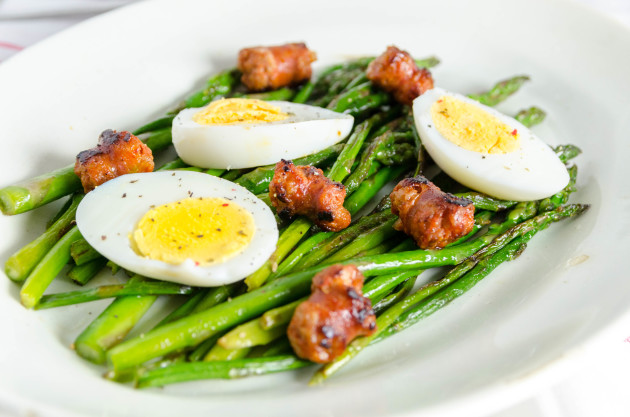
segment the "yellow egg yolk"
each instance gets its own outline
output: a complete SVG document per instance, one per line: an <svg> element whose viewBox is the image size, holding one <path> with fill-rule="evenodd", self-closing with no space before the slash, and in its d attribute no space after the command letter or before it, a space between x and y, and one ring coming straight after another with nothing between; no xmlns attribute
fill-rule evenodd
<svg viewBox="0 0 630 417"><path fill-rule="evenodd" d="M146 213L139 222L131 237L133 247L140 254L149 258L173 264L179 264L190 259L201 265L208 265L222 262L235 255L249 244L255 234L254 217L241 206L223 198L188 198L153 208Z"/></svg>
<svg viewBox="0 0 630 417"><path fill-rule="evenodd" d="M263 123L283 120L290 116L286 113L282 112L280 108L261 100L251 99L234 98L232 99L222 99L214 102L195 114L192 119L196 123L205 125L216 124L224 124Z"/></svg>
<svg viewBox="0 0 630 417"><path fill-rule="evenodd" d="M444 96L432 104L431 111L431 117L438 132L449 141L465 149L475 152L493 154L502 154L512 152L520 148L518 131L502 122L493 115L481 108L450 96Z"/></svg>

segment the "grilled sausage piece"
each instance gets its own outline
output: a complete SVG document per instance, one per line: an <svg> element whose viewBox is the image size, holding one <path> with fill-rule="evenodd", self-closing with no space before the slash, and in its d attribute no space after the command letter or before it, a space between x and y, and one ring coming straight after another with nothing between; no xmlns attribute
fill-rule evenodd
<svg viewBox="0 0 630 417"><path fill-rule="evenodd" d="M338 231L347 227L351 221L350 213L343 206L346 193L345 187L340 183L331 180L324 175L322 170L312 166L296 166L290 161L282 160L276 164L274 175L269 187L271 203L276 209L279 216L283 218L291 218L296 215L304 215L308 217L323 230Z"/></svg>
<svg viewBox="0 0 630 417"><path fill-rule="evenodd" d="M315 275L312 284L312 293L308 300L300 304L294 314L288 328L288 336L291 344L296 354L301 357L317 363L325 363L331 361L341 354L352 340L359 336L368 336L374 333L376 329L376 319L372 309L370 300L362 295L363 276L355 265L333 265Z"/></svg>
<svg viewBox="0 0 630 417"><path fill-rule="evenodd" d="M423 176L404 179L396 186L390 195L392 212L400 217L393 227L411 236L421 249L431 249L442 248L467 234L472 230L474 223L474 206L470 200L456 197L441 190Z"/></svg>
<svg viewBox="0 0 630 417"><path fill-rule="evenodd" d="M367 76L375 85L392 94L397 101L403 104L411 105L414 99L428 90L433 88L433 79L430 72L424 68L419 68L412 57L406 52L401 50L394 46L389 46L385 52L370 63L367 69Z"/></svg>
<svg viewBox="0 0 630 417"><path fill-rule="evenodd" d="M81 180L85 193L109 180L128 173L151 172L154 168L153 156L151 150L134 135L126 131L117 132L113 130L104 130L99 137L97 146L79 153L76 158L74 172Z"/></svg>
<svg viewBox="0 0 630 417"><path fill-rule="evenodd" d="M316 60L316 54L307 48L304 43L292 43L279 46L246 48L241 50L238 57L238 68L242 73L241 81L251 91L258 91L268 89L274 89L298 83L310 79L312 72L311 63Z"/></svg>

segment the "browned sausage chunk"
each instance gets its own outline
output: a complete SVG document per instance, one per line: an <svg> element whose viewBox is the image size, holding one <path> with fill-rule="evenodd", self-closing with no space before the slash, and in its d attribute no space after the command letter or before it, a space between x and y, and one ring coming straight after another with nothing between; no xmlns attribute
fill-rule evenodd
<svg viewBox="0 0 630 417"><path fill-rule="evenodd" d="M238 68L242 73L241 81L250 91L258 91L268 89L274 89L298 83L310 79L312 71L311 63L316 60L316 54L307 48L304 43L292 43L279 46L246 48L241 50L238 57Z"/></svg>
<svg viewBox="0 0 630 417"><path fill-rule="evenodd" d="M338 231L347 227L351 221L350 213L343 207L346 191L344 185L331 180L324 175L322 170L312 166L296 166L290 161L282 160L276 164L274 175L269 187L271 203L276 208L278 215L284 218L291 218L296 215L304 215L308 217L323 230Z"/></svg>
<svg viewBox="0 0 630 417"><path fill-rule="evenodd" d="M442 248L467 234L472 230L474 223L474 206L471 201L445 193L423 176L404 179L395 187L390 196L392 205L392 212L400 217L393 227L411 236L421 249L431 249Z"/></svg>
<svg viewBox="0 0 630 417"><path fill-rule="evenodd" d="M355 265L333 265L315 275L312 284L312 293L308 300L300 304L294 314L288 328L288 336L295 353L299 356L314 362L323 363L330 362L342 353L350 342L358 336L370 336L376 329L376 319L372 309L370 300L362 295L362 289L364 277Z"/></svg>
<svg viewBox="0 0 630 417"><path fill-rule="evenodd" d="M392 94L397 101L403 104L411 105L414 99L428 90L433 88L433 80L431 74L427 69L418 67L412 57L406 52L401 50L394 46L389 46L385 52L370 63L367 69L367 76L375 85Z"/></svg>
<svg viewBox="0 0 630 417"><path fill-rule="evenodd" d="M86 193L107 181L125 174L141 172L151 172L154 168L153 156L151 150L135 136L128 131L117 132L113 130L106 130L100 134L97 147L80 152L77 156L74 171L81 181Z"/></svg>

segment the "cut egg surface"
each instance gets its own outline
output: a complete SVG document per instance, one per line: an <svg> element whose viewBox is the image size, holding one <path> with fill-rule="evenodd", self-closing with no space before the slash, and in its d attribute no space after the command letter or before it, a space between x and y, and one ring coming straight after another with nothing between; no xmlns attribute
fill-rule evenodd
<svg viewBox="0 0 630 417"><path fill-rule="evenodd" d="M472 189L499 199L522 201L536 200L548 197L562 190L569 183L569 176L566 168L551 148L523 125L514 119L462 95L435 88L416 98L413 103L414 121L423 145L431 157L444 172L460 183Z"/></svg>
<svg viewBox="0 0 630 417"><path fill-rule="evenodd" d="M277 225L273 214L267 205L246 189L232 182L203 173L183 171L162 171L124 175L107 182L87 194L78 207L76 215L77 226L83 236L99 253L125 269L144 276L194 286L217 286L241 280L258 269L274 252L278 237Z"/></svg>
<svg viewBox="0 0 630 417"><path fill-rule="evenodd" d="M239 98L218 100L203 108L185 109L178 114L172 124L173 143L178 156L188 164L204 168L227 169L239 169L274 164L283 159L294 159L315 153L335 144L347 137L352 128L354 120L352 116L314 106L280 101L265 101Z"/></svg>

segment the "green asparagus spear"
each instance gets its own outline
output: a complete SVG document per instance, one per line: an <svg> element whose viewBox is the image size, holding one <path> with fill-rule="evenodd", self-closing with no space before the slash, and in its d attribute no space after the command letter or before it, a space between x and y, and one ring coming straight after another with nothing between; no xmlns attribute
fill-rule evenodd
<svg viewBox="0 0 630 417"><path fill-rule="evenodd" d="M37 309L44 309L65 306L87 302L108 298L123 296L166 295L166 294L177 295L189 294L193 291L192 287L165 281L143 280L144 281L131 280L125 284L106 285L88 289L63 293L44 295L37 306Z"/></svg>
<svg viewBox="0 0 630 417"><path fill-rule="evenodd" d="M76 265L81 265L103 257L83 238L81 238L73 243L70 249L72 258Z"/></svg>
<svg viewBox="0 0 630 417"><path fill-rule="evenodd" d="M388 211L382 213L389 218L382 223L375 226L354 238L351 242L336 252L331 251L327 253L329 256L324 255L320 260L327 264L333 264L350 258L364 250L370 249L392 238L400 233L392 228L397 218Z"/></svg>
<svg viewBox="0 0 630 417"><path fill-rule="evenodd" d="M292 100L293 102L303 104L301 103L306 103L313 91L314 87L314 83L310 81L306 82L295 95Z"/></svg>
<svg viewBox="0 0 630 417"><path fill-rule="evenodd" d="M546 113L542 110L536 107L530 107L530 108L522 110L515 116L515 119L527 127L531 127L540 123L545 119Z"/></svg>
<svg viewBox="0 0 630 417"><path fill-rule="evenodd" d="M25 281L20 292L21 303L28 308L32 308L36 307L45 291L53 280L60 272L70 259L70 247L73 242L81 237L77 227L75 226L60 239L55 244L46 254L28 276Z"/></svg>
<svg viewBox="0 0 630 417"><path fill-rule="evenodd" d="M471 94L469 97L487 106L495 106L502 102L517 91L525 82L529 80L529 76L517 76L504 80L494 85L489 91L479 94Z"/></svg>
<svg viewBox="0 0 630 417"><path fill-rule="evenodd" d="M132 132L136 136L146 133L167 128L171 128L174 117L175 119L175 114L170 116L166 116L155 120L149 123L144 125Z"/></svg>
<svg viewBox="0 0 630 417"><path fill-rule="evenodd" d="M334 178L335 181L342 182L351 172L352 166L362 146L372 129L377 128L383 123L387 121L395 114L395 111L388 111L390 112L379 113L359 124L355 127L342 152L333 165L328 174L328 178Z"/></svg>
<svg viewBox="0 0 630 417"><path fill-rule="evenodd" d="M575 183L576 185L577 174L578 170L576 164L568 169L570 180L566 187L562 190L550 197L541 200L539 207L540 212L551 210L567 202L571 193L576 191Z"/></svg>
<svg viewBox="0 0 630 417"><path fill-rule="evenodd" d="M576 157L582 153L581 149L574 145L569 144L565 145L560 145L554 148L554 151L558 156L562 162L566 164L570 160Z"/></svg>
<svg viewBox="0 0 630 417"><path fill-rule="evenodd" d="M105 355L107 350L121 342L128 333L137 323L148 310L158 297L154 295L136 296L129 296L119 297L110 304L77 338L74 343L74 348L80 356L94 363L101 364L105 362ZM132 277L133 281L141 282L144 279L140 277Z"/></svg>
<svg viewBox="0 0 630 417"><path fill-rule="evenodd" d="M218 340L218 344L225 349L239 349L248 348L259 345L264 345L273 341L285 334L286 334L286 326L276 326L266 330L261 328L258 318L237 326Z"/></svg>
<svg viewBox="0 0 630 417"><path fill-rule="evenodd" d="M55 244L72 226L77 207L83 196L81 195L75 195L69 208L62 216L41 235L36 239L19 250L10 257L5 264L5 272L8 278L16 282L23 282L46 254Z"/></svg>
<svg viewBox="0 0 630 417"><path fill-rule="evenodd" d="M253 375L259 375L296 369L311 365L311 362L298 359L292 355L270 357L241 359L229 361L196 362L175 364L171 366L152 369L140 374L136 384L138 388L161 386L173 383L205 379L225 379L240 378Z"/></svg>
<svg viewBox="0 0 630 417"><path fill-rule="evenodd" d="M169 115L174 115L185 108L193 108L202 107L214 100L218 98L227 96L239 82L240 78L240 74L236 69L231 69L219 73L209 78L204 88L188 97L179 107L169 113Z"/></svg>
<svg viewBox="0 0 630 417"><path fill-rule="evenodd" d="M80 285L84 285L97 275L105 266L107 263L107 258L101 257L81 265L74 265L68 273L68 277L76 283Z"/></svg>
<svg viewBox="0 0 630 417"><path fill-rule="evenodd" d="M301 260L295 267L295 269L304 269L316 265L333 254L338 250L352 241L365 232L385 223L390 229L395 217L391 212L385 211L360 218L356 223L332 236L327 240L321 243L316 247L312 247L309 253L301 259Z"/></svg>
<svg viewBox="0 0 630 417"><path fill-rule="evenodd" d="M284 87L279 89L266 92L259 93L237 94L233 95L233 97L263 100L267 101L271 100L284 101L290 101L294 97L295 93L293 89Z"/></svg>
<svg viewBox="0 0 630 417"><path fill-rule="evenodd" d="M239 349L227 349L216 343L207 353L203 359L205 361L231 361L244 358L248 355L251 349L247 347Z"/></svg>
<svg viewBox="0 0 630 417"><path fill-rule="evenodd" d="M501 211L514 206L518 203L514 201L503 200L499 200L481 193L475 192L468 192L464 193L459 193L455 195L472 201L476 208L479 209L494 211Z"/></svg>

